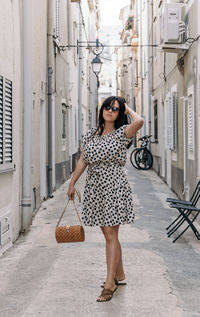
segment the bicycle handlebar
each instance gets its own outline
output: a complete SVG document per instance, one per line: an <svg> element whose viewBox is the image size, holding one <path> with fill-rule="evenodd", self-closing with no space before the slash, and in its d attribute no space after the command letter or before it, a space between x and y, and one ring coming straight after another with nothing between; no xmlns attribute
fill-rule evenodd
<svg viewBox="0 0 200 317"><path fill-rule="evenodd" d="M146 135L138 139L139 140L143 141L144 140L152 137L152 135L148 135L150 136Z"/></svg>

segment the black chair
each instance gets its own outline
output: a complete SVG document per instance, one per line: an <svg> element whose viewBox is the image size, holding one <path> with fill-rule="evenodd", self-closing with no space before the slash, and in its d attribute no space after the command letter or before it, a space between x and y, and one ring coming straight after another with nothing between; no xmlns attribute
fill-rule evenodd
<svg viewBox="0 0 200 317"><path fill-rule="evenodd" d="M189 225L179 234L177 238L172 241L174 242L190 227L193 231L198 240L200 239L200 235L197 229L194 224L194 222L198 216L200 211L200 209L196 208L196 205L200 197L200 181L199 181L191 197L190 201L174 199L175 198L167 198L167 200L166 201L170 203L170 207L172 208L176 208L179 212L180 213L176 219L166 228L168 237L170 237L177 229L181 227L182 224L186 221Z"/></svg>

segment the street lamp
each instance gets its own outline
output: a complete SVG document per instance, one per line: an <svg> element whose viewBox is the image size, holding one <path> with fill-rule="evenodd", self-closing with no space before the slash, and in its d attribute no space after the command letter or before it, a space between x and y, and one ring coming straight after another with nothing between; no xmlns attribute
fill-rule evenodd
<svg viewBox="0 0 200 317"><path fill-rule="evenodd" d="M93 71L98 78L99 73L101 72L102 64L101 59L97 56L92 60L91 64L92 62L92 67Z"/></svg>
<svg viewBox="0 0 200 317"><path fill-rule="evenodd" d="M99 80L99 76L98 78L100 71L101 73L102 64L101 60L96 54L96 57L92 60L91 65L92 63L92 69L95 75L96 75L97 81L97 104L96 115L96 119L97 121L98 107L98 96Z"/></svg>

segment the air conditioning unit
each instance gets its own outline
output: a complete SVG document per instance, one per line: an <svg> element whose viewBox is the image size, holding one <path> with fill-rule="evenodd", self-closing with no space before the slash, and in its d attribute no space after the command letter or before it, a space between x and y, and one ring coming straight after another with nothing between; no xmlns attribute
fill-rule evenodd
<svg viewBox="0 0 200 317"><path fill-rule="evenodd" d="M188 45L189 44L185 43L185 38L186 26L184 22L184 7L182 3L169 3L163 5L160 18L160 46L161 46L163 50L170 52L179 53L179 52L184 51L188 49Z"/></svg>
<svg viewBox="0 0 200 317"><path fill-rule="evenodd" d="M175 43L179 44L183 43L183 33L182 35L184 22L182 21L183 17L183 5L180 3L171 3L167 4L164 4L162 9L161 20L161 44L171 44Z"/></svg>

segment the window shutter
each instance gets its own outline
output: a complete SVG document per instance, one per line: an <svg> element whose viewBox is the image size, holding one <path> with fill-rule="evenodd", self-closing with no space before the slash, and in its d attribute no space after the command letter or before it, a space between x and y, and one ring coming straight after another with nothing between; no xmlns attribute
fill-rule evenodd
<svg viewBox="0 0 200 317"><path fill-rule="evenodd" d="M168 102L168 146L170 150L175 150L177 145L177 95L175 92L169 97Z"/></svg>
<svg viewBox="0 0 200 317"><path fill-rule="evenodd" d="M12 161L12 83L11 81L6 79L5 82L5 99L4 97L5 105L5 146L4 150L5 154L5 163L11 163Z"/></svg>
<svg viewBox="0 0 200 317"><path fill-rule="evenodd" d="M54 27L54 37L60 41L60 0L54 0L55 2L55 12Z"/></svg>
<svg viewBox="0 0 200 317"><path fill-rule="evenodd" d="M188 96L188 148L189 152L193 152L194 150L194 107L193 100L193 96L192 94Z"/></svg>
<svg viewBox="0 0 200 317"><path fill-rule="evenodd" d="M175 150L177 146L177 95L178 94L174 93L172 95L172 149Z"/></svg>
<svg viewBox="0 0 200 317"><path fill-rule="evenodd" d="M0 164L4 163L3 162L3 78L4 77L0 76Z"/></svg>
<svg viewBox="0 0 200 317"><path fill-rule="evenodd" d="M173 145L172 142L172 99L171 95L168 99L168 146L171 151Z"/></svg>

